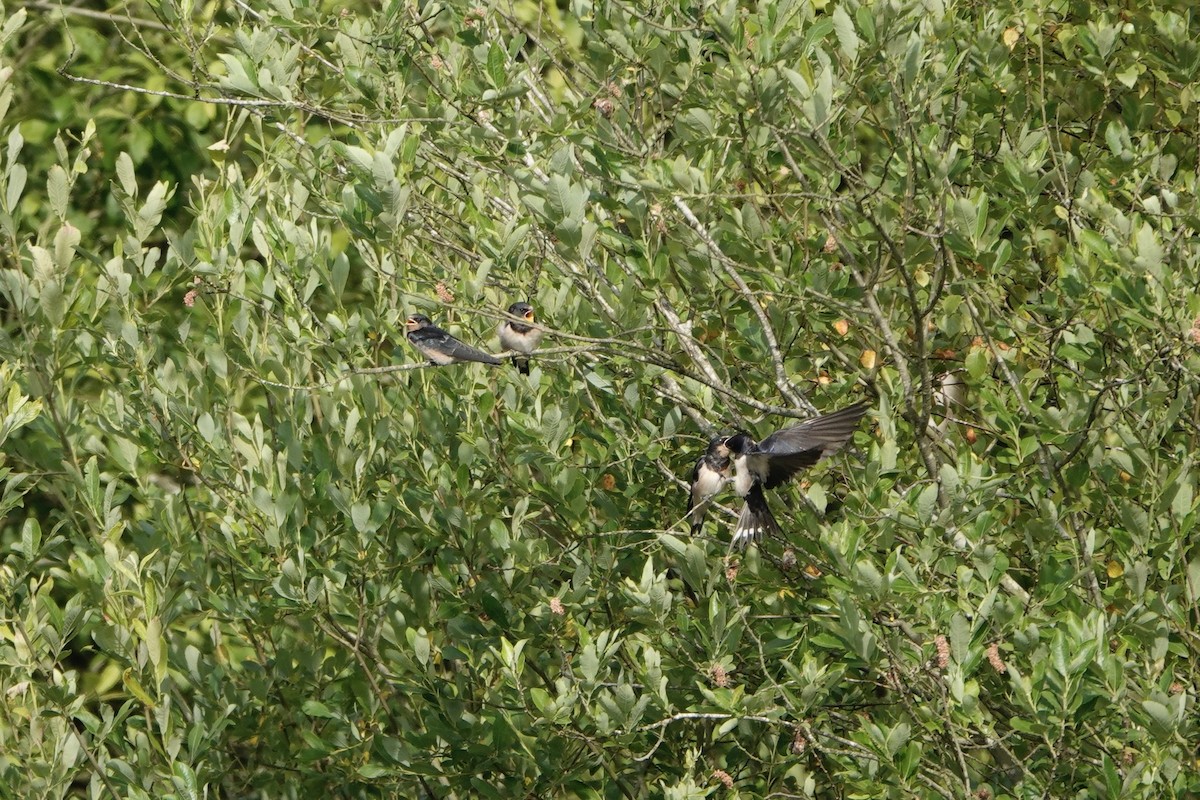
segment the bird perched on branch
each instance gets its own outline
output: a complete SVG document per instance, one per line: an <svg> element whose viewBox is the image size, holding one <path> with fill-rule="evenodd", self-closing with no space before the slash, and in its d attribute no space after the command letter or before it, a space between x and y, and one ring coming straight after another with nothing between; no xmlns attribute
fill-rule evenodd
<svg viewBox="0 0 1200 800"><path fill-rule="evenodd" d="M543 338L544 330L532 326L535 316L534 308L528 302L516 302L509 307L508 312L511 316L526 320L529 324L508 320L501 323L498 330L499 341L504 349L528 355L534 352ZM514 355L511 359L521 374L529 374L529 358Z"/></svg>
<svg viewBox="0 0 1200 800"><path fill-rule="evenodd" d="M726 437L716 437L711 440L705 453L697 462L692 473L687 515L691 518L691 533L694 537L702 531L704 515L714 496L730 480L731 474L730 452L726 445Z"/></svg>
<svg viewBox="0 0 1200 800"><path fill-rule="evenodd" d="M469 346L435 325L426 316L419 314L412 314L406 322L407 337L410 343L434 365L447 365L452 363L466 361L497 365L503 363L500 359Z"/></svg>
<svg viewBox="0 0 1200 800"><path fill-rule="evenodd" d="M744 547L752 540L758 540L766 531L778 531L779 527L768 506L762 490L772 489L786 482L799 472L840 449L852 436L860 420L868 409L868 404L860 403L824 416L817 417L778 431L757 442L744 433L735 434L724 441L736 469L734 489L746 502L736 525L732 541L732 547Z"/></svg>

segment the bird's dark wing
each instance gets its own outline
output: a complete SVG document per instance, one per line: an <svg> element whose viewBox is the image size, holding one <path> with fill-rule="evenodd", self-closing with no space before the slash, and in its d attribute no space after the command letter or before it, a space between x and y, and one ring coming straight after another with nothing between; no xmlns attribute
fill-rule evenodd
<svg viewBox="0 0 1200 800"><path fill-rule="evenodd" d="M501 360L489 354L485 353L462 342L443 330L434 326L428 326L409 334L414 342L436 350L459 361L470 361L496 365L502 364Z"/></svg>
<svg viewBox="0 0 1200 800"><path fill-rule="evenodd" d="M689 479L689 486L687 512L691 512L696 502L695 493L695 488L700 475L700 468L703 463L703 459L699 459L695 464Z"/></svg>
<svg viewBox="0 0 1200 800"><path fill-rule="evenodd" d="M815 450L826 456L837 450L849 440L869 407L866 403L860 403L824 416L818 417L773 433L758 444L758 451L772 456L777 454L786 455L800 451Z"/></svg>
<svg viewBox="0 0 1200 800"><path fill-rule="evenodd" d="M821 459L823 452L818 449L810 449L797 451L792 453L774 454L769 455L764 459L767 467L766 475L761 477L763 488L772 489L784 483L799 472L815 464Z"/></svg>
<svg viewBox="0 0 1200 800"><path fill-rule="evenodd" d="M765 457L768 472L761 478L765 489L772 489L788 480L800 471L812 466L822 458L834 453L850 439L860 420L869 408L867 404L861 403L771 434L758 444L757 451Z"/></svg>

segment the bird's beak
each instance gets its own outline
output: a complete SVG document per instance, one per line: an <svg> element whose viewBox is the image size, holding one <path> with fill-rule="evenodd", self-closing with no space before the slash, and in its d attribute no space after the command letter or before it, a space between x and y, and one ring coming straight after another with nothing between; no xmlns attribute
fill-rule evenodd
<svg viewBox="0 0 1200 800"><path fill-rule="evenodd" d="M533 310L528 310L530 311L525 312L524 316L526 320L532 321L534 320L535 314Z"/></svg>

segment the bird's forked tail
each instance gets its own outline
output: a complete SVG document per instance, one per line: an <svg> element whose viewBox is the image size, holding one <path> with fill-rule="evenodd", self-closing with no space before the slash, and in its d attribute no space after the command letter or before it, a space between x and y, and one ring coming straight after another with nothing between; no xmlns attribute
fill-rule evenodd
<svg viewBox="0 0 1200 800"><path fill-rule="evenodd" d="M760 484L755 481L746 497L746 502L736 525L731 543L732 549L741 549L747 546L750 542L760 540L765 533L778 531L779 527L770 510Z"/></svg>

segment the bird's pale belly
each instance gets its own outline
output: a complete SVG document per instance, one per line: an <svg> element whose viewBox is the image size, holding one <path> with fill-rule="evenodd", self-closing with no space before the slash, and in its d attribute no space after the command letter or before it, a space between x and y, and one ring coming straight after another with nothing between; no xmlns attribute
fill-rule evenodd
<svg viewBox="0 0 1200 800"><path fill-rule="evenodd" d="M445 366L455 362L455 359L436 349L418 345L418 349L430 360L436 364Z"/></svg>
<svg viewBox="0 0 1200 800"><path fill-rule="evenodd" d="M694 485L692 495L694 504L697 504L719 491L726 480L718 472L714 471L704 470Z"/></svg>
<svg viewBox="0 0 1200 800"><path fill-rule="evenodd" d="M533 329L524 334L520 334L506 327L501 327L499 338L502 346L506 349L527 354L531 354L537 347L542 337L542 330Z"/></svg>
<svg viewBox="0 0 1200 800"><path fill-rule="evenodd" d="M736 475L734 481L734 488L738 495L744 497L749 494L751 488L753 483L753 476L744 459L737 459L736 463Z"/></svg>

